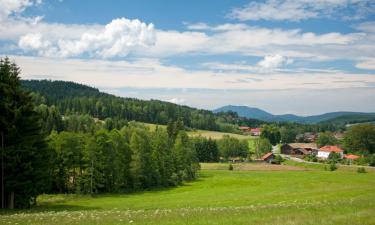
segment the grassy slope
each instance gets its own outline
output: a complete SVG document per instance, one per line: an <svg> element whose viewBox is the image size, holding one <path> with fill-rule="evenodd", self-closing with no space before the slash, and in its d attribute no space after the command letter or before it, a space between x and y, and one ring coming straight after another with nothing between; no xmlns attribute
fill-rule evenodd
<svg viewBox="0 0 375 225"><path fill-rule="evenodd" d="M358 174L354 172L340 171L331 172L319 170L301 171L241 171L213 170L213 168L220 169L225 169L228 165L204 164L202 168L210 168L210 170L202 170L201 178L197 181L175 188L124 195L104 195L93 198L61 195L45 196L41 198L41 205L29 211L5 212L0 217L0 224L130 224L262 224L375 224L375 173Z"/></svg>
<svg viewBox="0 0 375 225"><path fill-rule="evenodd" d="M239 139L247 139L256 138L251 136L231 133L222 132L214 131L200 130L196 130L194 131L188 131L188 135L192 137L196 136L200 136L208 138L217 139L221 139L224 135L228 135ZM166 125L160 125L148 123L141 123L144 124L147 128L148 126L151 130L155 130L157 126L162 128L166 128Z"/></svg>

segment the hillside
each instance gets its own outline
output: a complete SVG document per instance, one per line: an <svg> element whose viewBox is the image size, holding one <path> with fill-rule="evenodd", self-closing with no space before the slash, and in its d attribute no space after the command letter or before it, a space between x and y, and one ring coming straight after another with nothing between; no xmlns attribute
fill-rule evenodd
<svg viewBox="0 0 375 225"><path fill-rule="evenodd" d="M101 92L97 89L84 85L72 82L60 81L36 80L22 80L21 83L23 87L38 94L38 103L50 106L55 105L61 115L78 114L87 114L93 117L103 120L107 118L120 119L129 121L133 120L143 122L157 124L166 124L171 120L182 119L185 125L192 128L217 131L234 132L238 130L238 125L257 126L263 123L262 121L247 119L241 119L235 114L222 114L218 115L208 110L203 110L162 101L158 100L143 100L132 98L124 98Z"/></svg>
<svg viewBox="0 0 375 225"><path fill-rule="evenodd" d="M344 121L345 124L357 121L367 120L375 117L375 113L351 112L347 112L343 111L339 112L332 112L319 115L309 116L300 116L292 114L274 115L270 113L260 109L252 107L242 106L236 106L228 105L214 110L214 112L228 112L230 111L238 113L239 116L267 121L270 122L293 122L309 124L313 124L325 122L329 123L331 122L338 125L342 125ZM337 117L337 121L335 120Z"/></svg>

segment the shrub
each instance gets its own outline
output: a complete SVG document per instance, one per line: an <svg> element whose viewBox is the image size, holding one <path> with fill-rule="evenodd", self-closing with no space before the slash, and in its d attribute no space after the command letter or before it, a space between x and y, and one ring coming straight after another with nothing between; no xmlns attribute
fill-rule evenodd
<svg viewBox="0 0 375 225"><path fill-rule="evenodd" d="M331 171L335 171L337 168L336 164L334 163L330 163L328 168L330 172Z"/></svg>
<svg viewBox="0 0 375 225"><path fill-rule="evenodd" d="M233 165L231 164L229 164L228 170L233 170Z"/></svg>
<svg viewBox="0 0 375 225"><path fill-rule="evenodd" d="M364 167L358 167L357 169L357 173L366 173L366 171Z"/></svg>
<svg viewBox="0 0 375 225"><path fill-rule="evenodd" d="M369 162L369 166L375 167L375 154L371 154L373 155L369 156L369 161L368 159Z"/></svg>
<svg viewBox="0 0 375 225"><path fill-rule="evenodd" d="M272 164L281 164L284 160L280 155L276 155L273 161L272 160Z"/></svg>

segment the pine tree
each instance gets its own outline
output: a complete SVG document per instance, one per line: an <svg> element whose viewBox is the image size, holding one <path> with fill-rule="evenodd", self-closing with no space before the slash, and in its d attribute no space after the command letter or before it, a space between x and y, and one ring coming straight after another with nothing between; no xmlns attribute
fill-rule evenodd
<svg viewBox="0 0 375 225"><path fill-rule="evenodd" d="M21 88L19 78L20 70L16 64L10 62L8 58L0 59L0 132L3 144L1 166L2 170L1 177L2 182L1 189L1 198L2 206L8 208L26 208L35 203L36 196L40 193L46 190L49 186L49 152L46 145L45 138L41 131L41 123L39 114L35 111L35 105L30 94Z"/></svg>

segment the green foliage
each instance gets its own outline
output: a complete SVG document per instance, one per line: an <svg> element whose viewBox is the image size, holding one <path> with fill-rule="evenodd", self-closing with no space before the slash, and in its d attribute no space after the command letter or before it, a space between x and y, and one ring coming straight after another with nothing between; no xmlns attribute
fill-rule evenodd
<svg viewBox="0 0 375 225"><path fill-rule="evenodd" d="M304 160L312 162L318 162L318 159L316 155L314 154L308 154L310 155L306 155L304 158Z"/></svg>
<svg viewBox="0 0 375 225"><path fill-rule="evenodd" d="M50 164L49 163L50 153L44 140L45 138L42 132L40 116L35 109L35 105L32 96L21 88L19 78L20 70L16 64L10 62L8 58L0 59L0 133L5 148L1 150L2 163L4 177L0 177L4 182L4 190L1 186L1 192L4 193L4 199L0 198L6 208L26 208L35 203L36 196L44 191L48 191L50 172Z"/></svg>
<svg viewBox="0 0 375 225"><path fill-rule="evenodd" d="M280 155L276 155L274 159L272 160L272 164L281 164L284 160Z"/></svg>
<svg viewBox="0 0 375 225"><path fill-rule="evenodd" d="M351 126L345 135L344 140L344 144L345 148L350 150L353 152L366 155L375 153L375 126L371 124L363 124L359 125Z"/></svg>
<svg viewBox="0 0 375 225"><path fill-rule="evenodd" d="M262 126L261 134L261 138L267 138L270 142L272 145L276 145L276 144L280 143L281 137L281 135L279 129L276 125L270 124L272 125L266 125Z"/></svg>
<svg viewBox="0 0 375 225"><path fill-rule="evenodd" d="M220 156L221 156L227 159L231 157L241 157L245 158L247 157L249 153L248 146L248 142L245 140L241 140L231 137L227 135L224 135L222 139L218 140L218 145Z"/></svg>
<svg viewBox="0 0 375 225"><path fill-rule="evenodd" d="M199 160L199 162L218 162L219 160L219 151L218 146L216 141L210 138L206 138L199 136L192 139L197 156Z"/></svg>
<svg viewBox="0 0 375 225"><path fill-rule="evenodd" d="M337 167L336 163L332 162L330 162L328 168L329 171L334 171L338 168Z"/></svg>
<svg viewBox="0 0 375 225"><path fill-rule="evenodd" d="M366 173L367 172L364 167L358 167L357 169L357 173Z"/></svg>
<svg viewBox="0 0 375 225"><path fill-rule="evenodd" d="M375 154L371 154L373 155L368 156L368 160L369 166L371 166L375 167Z"/></svg>
<svg viewBox="0 0 375 225"><path fill-rule="evenodd" d="M146 127L131 122L120 130L114 129L110 131L102 129L92 133L58 132L53 132L49 138L49 145L54 154L53 169L53 182L52 191L60 193L110 193L127 191L132 190L140 190L155 187L177 185L186 180L191 180L196 178L199 167L197 156L192 142L183 131L179 131L173 146L169 140L167 131L158 127L152 132Z"/></svg>
<svg viewBox="0 0 375 225"><path fill-rule="evenodd" d="M239 123L249 126L257 126L263 123L262 121L243 118L239 118L237 114L225 113L214 114L213 112L206 110L201 110L185 106L177 105L172 103L155 100L146 101L132 98L123 98L100 92L98 89L79 84L72 82L39 80L23 80L22 85L26 88L36 93L34 95L38 103L46 105L50 107L54 106L62 115L67 116L78 114L83 115L89 114L92 117L102 120L106 120L104 125L110 130L114 128L121 129L116 124L118 120L121 120L120 124L135 120L142 122L167 125L170 121L181 120L185 126L198 129L233 132L238 132L238 127ZM51 122L45 129L49 131L56 127L56 129L61 129L58 127L59 121ZM46 113L45 118L49 117Z"/></svg>
<svg viewBox="0 0 375 225"><path fill-rule="evenodd" d="M340 154L335 152L331 152L328 157L328 162L331 163L337 163L341 161L341 159Z"/></svg>
<svg viewBox="0 0 375 225"><path fill-rule="evenodd" d="M294 142L297 134L296 129L291 128L284 126L280 128L280 139L281 143L290 143Z"/></svg>
<svg viewBox="0 0 375 225"><path fill-rule="evenodd" d="M334 136L332 132L327 131L325 132L319 133L318 138L316 142L319 148L320 147L328 145L335 145L339 142L338 141Z"/></svg>
<svg viewBox="0 0 375 225"><path fill-rule="evenodd" d="M232 171L233 170L233 166L234 165L230 164L229 163L228 170Z"/></svg>
<svg viewBox="0 0 375 225"><path fill-rule="evenodd" d="M250 152L254 153L256 158L260 158L262 156L266 153L271 151L272 150L272 146L269 140L265 138L258 138L254 139L251 139L247 142L249 142L249 146Z"/></svg>

